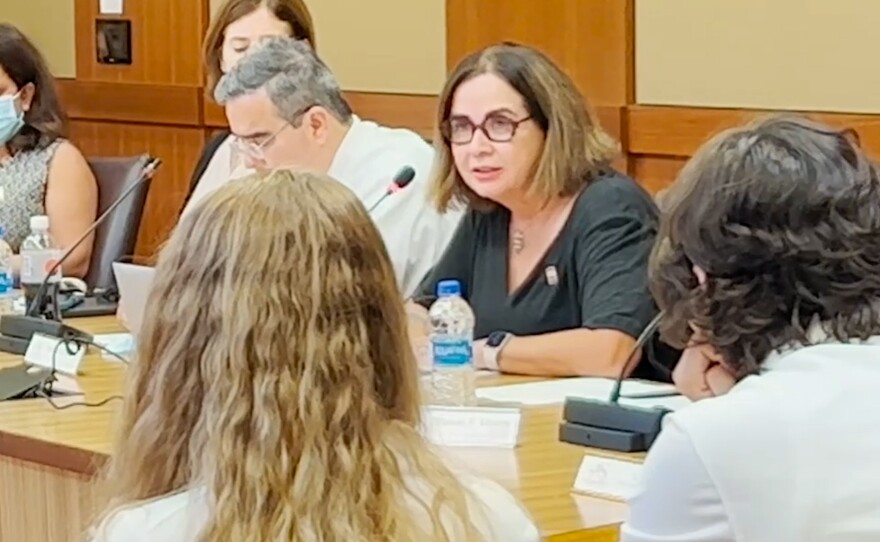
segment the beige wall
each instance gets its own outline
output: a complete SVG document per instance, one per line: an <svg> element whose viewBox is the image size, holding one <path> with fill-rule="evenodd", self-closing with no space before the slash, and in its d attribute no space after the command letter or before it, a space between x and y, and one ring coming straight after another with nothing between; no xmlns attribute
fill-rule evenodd
<svg viewBox="0 0 880 542"><path fill-rule="evenodd" d="M876 0L636 0L636 90L638 103L650 104L839 111L880 113L880 59L876 38L880 14L880 3Z"/></svg>
<svg viewBox="0 0 880 542"><path fill-rule="evenodd" d="M344 90L401 93L438 94L445 79L445 0L306 0L315 22L319 53L335 73ZM212 9L216 10L225 0L211 0Z"/></svg>
<svg viewBox="0 0 880 542"><path fill-rule="evenodd" d="M74 47L75 40L74 21L74 0L0 0L0 21L12 23L33 40L45 56L54 74L59 77L74 77L76 72L75 52Z"/></svg>

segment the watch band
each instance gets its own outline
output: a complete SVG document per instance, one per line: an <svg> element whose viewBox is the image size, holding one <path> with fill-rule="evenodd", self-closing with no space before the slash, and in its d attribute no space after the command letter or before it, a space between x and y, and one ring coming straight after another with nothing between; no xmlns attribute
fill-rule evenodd
<svg viewBox="0 0 880 542"><path fill-rule="evenodd" d="M505 332L493 332L488 338L483 350L483 360L485 367L493 371L500 372L499 361L500 355L504 347L511 339L515 335Z"/></svg>

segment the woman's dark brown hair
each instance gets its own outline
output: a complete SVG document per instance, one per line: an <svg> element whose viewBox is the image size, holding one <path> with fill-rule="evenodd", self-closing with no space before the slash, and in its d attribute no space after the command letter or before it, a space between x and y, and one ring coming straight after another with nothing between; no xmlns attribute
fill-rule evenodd
<svg viewBox="0 0 880 542"><path fill-rule="evenodd" d="M315 49L315 33L311 14L303 0L227 0L225 4L218 10L207 32L203 46L203 54L205 66L207 73L207 86L208 94L212 96L214 88L222 75L221 66L222 51L226 28L232 23L264 6L273 13L275 17L289 25L294 38L307 41Z"/></svg>
<svg viewBox="0 0 880 542"><path fill-rule="evenodd" d="M455 166L446 130L446 125L451 113L454 94L461 84L482 74L492 73L504 80L520 94L528 114L545 134L543 150L534 167L532 185L526 188L529 192L546 200L575 195L603 168L609 164L619 149L617 142L602 129L596 116L570 77L549 58L538 50L530 47L511 43L502 43L473 53L461 61L448 78L440 95L437 113L434 143L438 158L432 188L432 198L438 209L445 210L454 201L485 209L493 207L492 203L480 197L466 185Z"/></svg>
<svg viewBox="0 0 880 542"><path fill-rule="evenodd" d="M29 39L14 26L7 23L0 23L0 66L20 91L28 84L33 85L34 93L30 108L24 115L25 125L20 132L5 145L11 154L46 146L66 134L66 118L57 96L53 78L42 55Z"/></svg>
<svg viewBox="0 0 880 542"><path fill-rule="evenodd" d="M692 341L708 343L719 352L731 370L740 377L757 372L766 357L775 350L797 344L810 344L808 329L819 322L825 333L841 341L866 338L880 334L880 206L880 182L877 169L860 148L854 131L836 130L800 117L771 117L720 134L703 146L687 165L661 203L663 214L650 265L650 285L660 308L667 312L661 329L667 342L682 348ZM706 271L707 281L699 285L693 267ZM695 328L706 337L692 336Z"/></svg>

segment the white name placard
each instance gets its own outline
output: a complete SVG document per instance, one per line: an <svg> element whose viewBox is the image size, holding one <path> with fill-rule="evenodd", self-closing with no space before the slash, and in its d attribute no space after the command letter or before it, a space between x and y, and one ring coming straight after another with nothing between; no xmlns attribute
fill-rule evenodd
<svg viewBox="0 0 880 542"><path fill-rule="evenodd" d="M72 376L77 375L82 360L87 349L86 345L71 342L70 347L75 353L71 354L65 345L58 345L61 339L36 332L31 339L24 357L26 364L50 369L54 369L58 372ZM53 355L55 359L53 368Z"/></svg>
<svg viewBox="0 0 880 542"><path fill-rule="evenodd" d="M518 442L522 415L519 408L462 407L427 406L422 409L422 433L433 444L442 446L463 447L481 447L514 448Z"/></svg>
<svg viewBox="0 0 880 542"><path fill-rule="evenodd" d="M643 464L632 461L597 456L586 455L582 461L574 483L574 492L592 495L618 501L626 501L640 488Z"/></svg>

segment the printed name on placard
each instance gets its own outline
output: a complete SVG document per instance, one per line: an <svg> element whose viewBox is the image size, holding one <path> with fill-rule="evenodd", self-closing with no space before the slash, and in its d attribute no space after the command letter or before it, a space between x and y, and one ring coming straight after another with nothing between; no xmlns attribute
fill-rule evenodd
<svg viewBox="0 0 880 542"><path fill-rule="evenodd" d="M587 454L583 459L574 482L574 492L581 493L619 501L626 501L640 488L643 464L637 462L620 459L596 456Z"/></svg>
<svg viewBox="0 0 880 542"><path fill-rule="evenodd" d="M470 447L487 447L514 448L518 442L522 415L519 409L509 408L426 406L422 411L422 433L432 443L443 446Z"/></svg>

